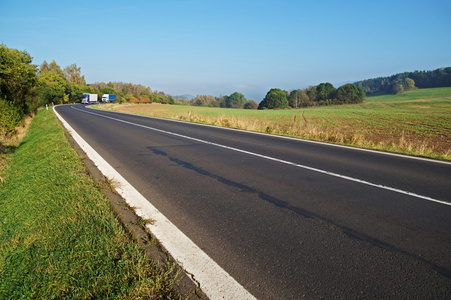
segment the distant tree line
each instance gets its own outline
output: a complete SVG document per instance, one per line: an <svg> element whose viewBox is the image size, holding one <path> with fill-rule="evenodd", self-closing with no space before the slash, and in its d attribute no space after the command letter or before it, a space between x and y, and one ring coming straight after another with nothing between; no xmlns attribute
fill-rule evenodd
<svg viewBox="0 0 451 300"><path fill-rule="evenodd" d="M306 89L297 89L289 92L279 89L271 89L260 103L258 109L273 109L296 108L315 106L362 103L366 97L366 95L363 89L353 84L345 84L337 89L332 84L327 82L328 83L322 83L316 86L312 86Z"/></svg>
<svg viewBox="0 0 451 300"><path fill-rule="evenodd" d="M447 87L451 87L451 67L447 67L445 68L441 68L431 71L419 71L399 73L388 77L381 77L359 81L354 83L357 86L363 88L366 94L372 94L380 92L391 94L396 94L416 88L424 88Z"/></svg>
<svg viewBox="0 0 451 300"><path fill-rule="evenodd" d="M103 94L113 94L117 95L116 101L120 103L128 102L133 103L149 103L154 102L168 104L174 104L179 103L171 97L163 92L153 91L148 87L142 85L129 83L115 82L86 84L85 78L81 74L81 70L74 64L63 69L53 60L49 65L45 60L40 68L37 76L40 82L39 97L39 105L44 105L47 103L59 104L80 102L83 93L92 93L97 94L100 100Z"/></svg>
<svg viewBox="0 0 451 300"><path fill-rule="evenodd" d="M144 103L157 103L232 108L257 109L279 109L326 105L362 103L367 94L379 92L398 93L418 87L423 88L451 86L451 68L442 68L432 71L419 71L402 73L387 77L366 80L344 85L336 88L330 83L324 83L304 89L297 89L290 92L275 88L270 90L258 105L254 100L247 100L243 94L236 92L230 95L216 97L208 95L198 95L191 100L183 99L175 99L171 96L159 91L153 91L148 87L131 83L115 82L87 84L80 68L73 64L62 69L54 60L50 64L45 61L39 66L32 64L32 57L27 52L9 48L1 43L0 48L0 135L6 135L11 134L24 117L33 113L40 107L50 104L59 104L81 102L82 93L97 93L100 100L103 94L117 94L117 102Z"/></svg>
<svg viewBox="0 0 451 300"><path fill-rule="evenodd" d="M306 89L301 89L293 90L289 92L276 88L271 89L266 95L264 99L258 104L253 100L246 100L243 94L236 92L228 96L224 96L216 97L208 95L198 95L193 99L185 103L190 105L197 106L232 108L257 109L275 109L298 108L312 106L362 103L366 96L362 88L360 88L353 84L345 84L337 89L330 83L322 83L317 86L312 86Z"/></svg>
<svg viewBox="0 0 451 300"><path fill-rule="evenodd" d="M168 95L161 91L153 91L148 87L142 85L129 83L117 82L109 82L107 83L102 82L98 83L89 84L88 87L92 89L94 93L98 93L99 97L103 94L113 94L117 95L117 102L122 103L128 102L131 103L149 103L156 102L154 103L173 104L183 104L184 101L180 101L176 100L170 95Z"/></svg>
<svg viewBox="0 0 451 300"><path fill-rule="evenodd" d="M198 95L194 98L189 101L181 101L185 104L194 106L213 107L230 108L253 109L258 109L258 104L253 100L247 100L243 94L235 92L229 96L222 96L216 97L209 95Z"/></svg>
<svg viewBox="0 0 451 300"><path fill-rule="evenodd" d="M135 84L118 82L86 84L85 78L81 73L81 69L73 64L62 69L54 60L49 64L46 60L39 66L32 64L32 56L25 51L9 48L1 43L0 48L0 135L10 135L14 133L15 127L21 123L27 115L31 115L40 107L47 105L81 102L82 93L97 93L101 99L102 94L116 94L118 102L125 102L144 103L155 102L173 104L184 104L175 100L169 95L157 91L153 92L150 88Z"/></svg>

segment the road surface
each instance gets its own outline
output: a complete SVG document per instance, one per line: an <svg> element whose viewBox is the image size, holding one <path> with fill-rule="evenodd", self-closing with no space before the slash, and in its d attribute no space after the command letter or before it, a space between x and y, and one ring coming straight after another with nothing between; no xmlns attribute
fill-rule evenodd
<svg viewBox="0 0 451 300"><path fill-rule="evenodd" d="M251 294L259 299L383 298L451 299L451 164L293 139L159 119L96 110L80 105L57 106L56 111L115 169L179 229Z"/></svg>

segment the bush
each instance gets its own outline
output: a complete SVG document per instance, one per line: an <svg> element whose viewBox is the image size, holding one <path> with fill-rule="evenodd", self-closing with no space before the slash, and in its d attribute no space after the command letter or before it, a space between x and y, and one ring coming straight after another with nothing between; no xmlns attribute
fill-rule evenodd
<svg viewBox="0 0 451 300"><path fill-rule="evenodd" d="M282 108L280 109L287 108L288 106L287 94L285 91L275 88L277 89L271 89L266 95L264 99L260 103L258 108L261 109L266 108L271 109Z"/></svg>
<svg viewBox="0 0 451 300"><path fill-rule="evenodd" d="M258 109L258 105L254 100L250 100L246 102L244 106L245 109Z"/></svg>
<svg viewBox="0 0 451 300"><path fill-rule="evenodd" d="M19 108L22 114L28 114L34 112L37 108L36 86L37 82L37 76L36 78L37 69L36 65L31 64L32 60L31 56L25 51L20 51L15 49L11 49L2 44L0 46L0 98L9 103L13 103L14 107Z"/></svg>
<svg viewBox="0 0 451 300"><path fill-rule="evenodd" d="M4 135L13 134L15 127L17 127L23 119L24 115L21 109L15 106L11 103L0 98L0 112L1 110L0 119L0 135Z"/></svg>

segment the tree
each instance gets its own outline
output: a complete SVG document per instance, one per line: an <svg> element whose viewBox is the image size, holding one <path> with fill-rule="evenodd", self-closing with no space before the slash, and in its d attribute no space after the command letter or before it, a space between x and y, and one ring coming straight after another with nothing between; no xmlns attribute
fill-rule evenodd
<svg viewBox="0 0 451 300"><path fill-rule="evenodd" d="M218 107L219 105L219 103L217 102L215 97L210 95L197 95L195 98L190 101L191 104L195 106L214 107Z"/></svg>
<svg viewBox="0 0 451 300"><path fill-rule="evenodd" d="M81 74L80 68L77 67L76 64L72 64L63 70L54 60L49 64L45 61L41 64L38 79L39 77L39 101L40 105L43 105L52 103L56 104L81 101L81 97L83 93L99 93L98 89L87 86L84 78Z"/></svg>
<svg viewBox="0 0 451 300"><path fill-rule="evenodd" d="M69 83L68 86L68 90L65 91L69 93L69 97L68 102L80 102L83 93L95 93L94 89L91 88L84 85L79 85L75 83Z"/></svg>
<svg viewBox="0 0 451 300"><path fill-rule="evenodd" d="M104 87L106 88L102 88L98 90L103 94L116 94L116 92L113 88L109 87Z"/></svg>
<svg viewBox="0 0 451 300"><path fill-rule="evenodd" d="M69 91L69 84L65 77L52 71L44 71L39 74L39 87L40 85L39 94L39 104L42 105L53 103L56 104L62 104L65 96Z"/></svg>
<svg viewBox="0 0 451 300"><path fill-rule="evenodd" d="M392 83L392 84L389 90L388 91L389 93L396 94L402 93L407 91L415 89L415 83L413 79L409 78L405 78L401 79L398 79Z"/></svg>
<svg viewBox="0 0 451 300"><path fill-rule="evenodd" d="M249 100L249 102L248 100L244 106L244 109L256 109L260 106L253 100Z"/></svg>
<svg viewBox="0 0 451 300"><path fill-rule="evenodd" d="M279 108L279 109L288 107L287 92L277 88L273 88L267 93L265 97L260 103L258 109L264 109L262 108L272 109Z"/></svg>
<svg viewBox="0 0 451 300"><path fill-rule="evenodd" d="M336 90L331 83L327 82L326 83L322 83L320 84L316 87L316 91L317 101L334 99Z"/></svg>
<svg viewBox="0 0 451 300"><path fill-rule="evenodd" d="M49 71L53 72L54 73L64 77L64 73L61 69L59 65L54 61L56 60L52 60L52 62L48 65Z"/></svg>
<svg viewBox="0 0 451 300"><path fill-rule="evenodd" d="M243 108L247 100L246 99L243 94L236 92L225 98L225 107L228 108Z"/></svg>
<svg viewBox="0 0 451 300"><path fill-rule="evenodd" d="M309 98L305 92L303 90L297 89L298 90L293 90L290 94L289 98L288 99L289 104L292 108L296 108L303 107L307 106L309 99Z"/></svg>
<svg viewBox="0 0 451 300"><path fill-rule="evenodd" d="M46 60L44 60L44 61L41 65L39 70L39 74L40 73L44 71L50 71L50 68Z"/></svg>
<svg viewBox="0 0 451 300"><path fill-rule="evenodd" d="M361 87L357 87L356 85L352 84L346 84L344 85L339 87L336 94L336 98L338 102L343 103L362 103L366 96L365 93Z"/></svg>
<svg viewBox="0 0 451 300"><path fill-rule="evenodd" d="M404 92L404 89L402 84L398 82L394 82L396 83L392 84L390 91L390 93L395 94L399 94Z"/></svg>
<svg viewBox="0 0 451 300"><path fill-rule="evenodd" d="M171 96L169 94L168 99L168 104L175 105L173 104L177 104L176 100Z"/></svg>
<svg viewBox="0 0 451 300"><path fill-rule="evenodd" d="M86 82L84 76L81 75L81 68L77 68L76 64L70 64L72 65L65 67L63 71L65 78L69 81L67 82L75 83L79 85L86 85Z"/></svg>
<svg viewBox="0 0 451 300"><path fill-rule="evenodd" d="M408 91L416 89L414 80L410 78L405 78L403 81L403 86L405 91Z"/></svg>
<svg viewBox="0 0 451 300"><path fill-rule="evenodd" d="M11 49L2 44L0 46L0 99L19 109L23 115L31 113L37 109L36 85L37 79L37 66L32 64L32 57L25 51L20 51L16 49Z"/></svg>
<svg viewBox="0 0 451 300"><path fill-rule="evenodd" d="M316 101L317 95L316 90L316 86L312 86L308 88L306 93L310 101L311 102Z"/></svg>

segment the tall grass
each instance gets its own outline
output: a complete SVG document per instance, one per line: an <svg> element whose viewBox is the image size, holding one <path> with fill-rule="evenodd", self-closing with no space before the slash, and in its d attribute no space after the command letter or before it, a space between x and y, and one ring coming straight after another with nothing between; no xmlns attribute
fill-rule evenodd
<svg viewBox="0 0 451 300"><path fill-rule="evenodd" d="M108 200L95 186L94 182L86 173L80 159L64 137L64 132L51 111L41 110L33 120L28 133L20 144L10 154L9 166L1 174L4 179L0 189L0 299L80 299L99 298L103 299L176 298L170 287L172 278L158 270L154 264L142 254L138 245L130 241L126 233L110 211Z"/></svg>

